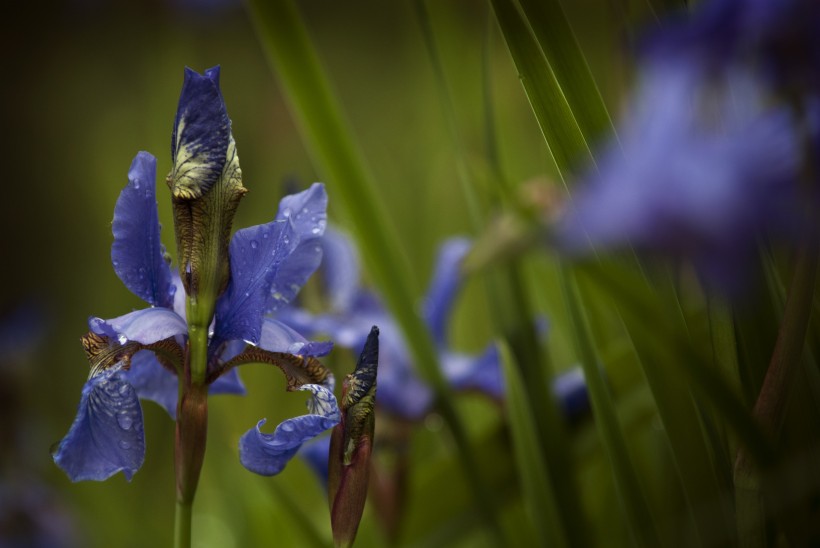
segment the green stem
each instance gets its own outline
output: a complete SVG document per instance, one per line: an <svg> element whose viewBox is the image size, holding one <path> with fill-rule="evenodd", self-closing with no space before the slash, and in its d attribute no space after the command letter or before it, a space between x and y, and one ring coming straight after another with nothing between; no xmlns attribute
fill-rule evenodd
<svg viewBox="0 0 820 548"><path fill-rule="evenodd" d="M176 548L187 548L191 546L191 527L192 507L191 503L182 502L178 500L176 504L174 546Z"/></svg>

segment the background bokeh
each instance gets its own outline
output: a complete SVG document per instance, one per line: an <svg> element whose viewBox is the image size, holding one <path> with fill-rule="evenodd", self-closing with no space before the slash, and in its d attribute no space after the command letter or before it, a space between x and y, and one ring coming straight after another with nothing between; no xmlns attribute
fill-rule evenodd
<svg viewBox="0 0 820 548"><path fill-rule="evenodd" d="M223 89L249 192L233 223L237 228L270 221L287 184L302 188L318 178L241 2L187 0L114 2L78 0L14 8L0 20L3 78L0 105L4 159L0 228L3 266L0 299L2 326L26 326L3 338L0 377L2 484L45 490L49 505L40 509L71 523L64 536L83 546L141 546L170 544L174 516L173 421L154 403L143 403L148 448L145 464L129 485L120 474L106 482L72 484L53 463L48 449L64 435L72 421L88 371L79 340L89 315L113 317L144 305L120 283L109 263L113 207L136 151L146 150L158 157L158 195L164 242L174 256L170 205L163 180L170 167L170 136L185 65L200 71L220 63ZM424 292L438 243L448 235L469 234L466 204L458 183L453 148L413 2L299 1L308 29L359 141L412 268L418 296ZM257 364L241 371L249 396L211 398L208 449L194 511L194 543L198 546L308 545L303 519L330 535L325 494L306 466L295 459L278 478L260 478L242 468L237 457L237 438L262 416L274 423L303 411L304 395L287 393L279 371ZM505 46L484 2L465 0L427 3L471 169L480 176L485 167L485 117L482 90L484 48L489 47L493 112L502 164L511 181L551 176L551 161ZM406 543L426 544L425 538L448 538L445 526L459 501L469 514L468 492L452 463L453 449L435 414L415 431ZM653 14L643 2L569 1L565 5L610 110L617 112L629 75L623 61L635 25L652 24ZM471 281L458 301L452 331L457 348L481 349L491 337L484 292ZM502 413L499 406L468 394L458 401L474 439L495 435ZM360 545L381 545L380 533L368 508L360 532ZM569 367L559 324L554 323L558 369ZM584 483L609 482L600 462L591 466ZM508 525L524 518L520 501L507 507ZM329 219L340 227L346 226L330 194ZM340 376L351 360L330 360ZM443 473L451 497L441 496ZM497 460L499 467L513 466L509 458ZM603 509L611 499L589 501ZM498 470L498 478L510 478L511 470ZM469 546L476 541L469 534L460 541ZM549 315L546 300L536 305Z"/></svg>

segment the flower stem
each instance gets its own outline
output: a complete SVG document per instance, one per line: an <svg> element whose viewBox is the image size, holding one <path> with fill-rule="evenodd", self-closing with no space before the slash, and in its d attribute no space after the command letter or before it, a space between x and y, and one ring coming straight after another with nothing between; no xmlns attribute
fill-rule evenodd
<svg viewBox="0 0 820 548"><path fill-rule="evenodd" d="M177 412L175 443L176 503L175 538L175 548L190 548L191 538L191 511L205 454L207 427L207 386L203 384L192 384L187 370L185 375L180 378L180 394Z"/></svg>
<svg viewBox="0 0 820 548"><path fill-rule="evenodd" d="M176 507L175 521L174 548L186 548L191 546L191 526L192 506L191 502L187 503L177 500Z"/></svg>

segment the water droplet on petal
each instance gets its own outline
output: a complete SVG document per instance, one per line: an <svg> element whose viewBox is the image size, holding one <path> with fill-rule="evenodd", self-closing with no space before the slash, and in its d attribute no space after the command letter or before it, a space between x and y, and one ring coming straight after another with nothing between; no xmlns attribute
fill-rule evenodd
<svg viewBox="0 0 820 548"><path fill-rule="evenodd" d="M122 449L127 450L131 448L131 443L125 440L120 440L119 443L119 445Z"/></svg>
<svg viewBox="0 0 820 548"><path fill-rule="evenodd" d="M119 387L118 391L120 395L125 395L129 390L129 385L127 384L123 384Z"/></svg>
<svg viewBox="0 0 820 548"><path fill-rule="evenodd" d="M283 212L283 216L286 218L290 217L291 213L291 209L290 208L286 208Z"/></svg>
<svg viewBox="0 0 820 548"><path fill-rule="evenodd" d="M128 430L133 426L133 420L130 416L123 414L117 416L117 420L119 427L124 430ZM128 447L122 447L126 449Z"/></svg>
<svg viewBox="0 0 820 548"><path fill-rule="evenodd" d="M289 422L285 422L281 424L279 428L283 431L286 432L293 432L294 430L294 425Z"/></svg>
<svg viewBox="0 0 820 548"><path fill-rule="evenodd" d="M322 231L321 230L318 226L316 227L314 227L311 232L314 234L318 234Z"/></svg>
<svg viewBox="0 0 820 548"><path fill-rule="evenodd" d="M125 345L128 341L128 339L124 334L123 336L122 334L118 336L118 341L121 345Z"/></svg>
<svg viewBox="0 0 820 548"><path fill-rule="evenodd" d="M259 245L258 241L255 240L251 240L250 244L252 249L257 249Z"/></svg>

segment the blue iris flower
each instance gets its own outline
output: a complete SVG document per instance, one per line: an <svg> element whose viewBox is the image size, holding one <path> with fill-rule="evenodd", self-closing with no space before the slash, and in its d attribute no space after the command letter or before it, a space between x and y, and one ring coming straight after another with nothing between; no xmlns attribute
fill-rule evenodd
<svg viewBox="0 0 820 548"><path fill-rule="evenodd" d="M129 290L151 306L109 320L93 317L89 320L90 333L83 339L93 369L83 389L76 419L54 453L54 461L74 480L103 480L121 470L128 480L144 463L145 443L140 398L155 401L175 417L178 393L178 376L185 353L187 333L185 294L179 274L170 268L160 236L155 190L156 160L151 154L139 152L130 167L128 183L116 202L113 225L112 263L117 274ZM333 377L313 358L330 352L331 342L311 342L271 315L291 301L322 260L319 242L325 228L327 199L323 185L316 183L305 191L283 198L273 222L236 231L229 243L230 273L228 285L216 301L216 311L209 335L207 380L211 394L244 394L235 366L244 363L264 361L280 366L288 377L289 389L309 390L313 395L307 420L292 419L278 428L274 436L282 444L313 437L338 422L339 413L333 393ZM201 75L187 68L174 131L174 157L184 156L179 178L190 177L196 192L216 183L230 169L232 175L238 172L235 147L219 86L217 66ZM279 455L280 469L293 454Z"/></svg>
<svg viewBox="0 0 820 548"><path fill-rule="evenodd" d="M361 286L359 259L355 248L349 238L340 232L329 227L322 241L324 260L320 271L330 303L331 312L317 315L295 307L284 310L281 319L302 333L327 333L337 345L356 351L363 346L371 327L378 324L380 332L379 381L377 405L386 412L402 419L419 420L430 412L434 403L432 390L417 374L413 367L411 355L399 327L375 293ZM423 314L437 348L443 373L453 389L459 391L478 391L496 400L504 398L505 386L497 348L493 343L477 356L455 351L450 347L447 337L447 328L452 308L463 281L459 267L471 244L467 238L453 238L445 241L439 249L433 277L424 301ZM553 387L568 419L584 414L586 403L586 388L583 377L572 371L557 378ZM326 456L322 443L317 439L317 448L309 449Z"/></svg>

